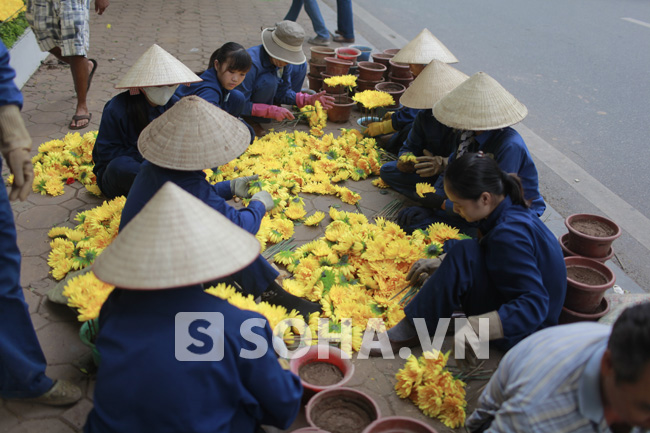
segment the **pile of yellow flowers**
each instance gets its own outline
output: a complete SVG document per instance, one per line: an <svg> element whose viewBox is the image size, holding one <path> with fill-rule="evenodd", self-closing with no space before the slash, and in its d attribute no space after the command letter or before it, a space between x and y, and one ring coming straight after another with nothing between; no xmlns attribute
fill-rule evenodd
<svg viewBox="0 0 650 433"><path fill-rule="evenodd" d="M365 108L369 109L373 109L379 107L383 107L392 105L396 104L391 94L385 92L374 90L365 90L365 91L356 93L352 98L353 100L362 104Z"/></svg>
<svg viewBox="0 0 650 433"><path fill-rule="evenodd" d="M397 395L401 398L410 398L428 417L437 417L447 426L451 428L458 428L464 425L466 415L465 410L466 405L465 396L464 382L454 378L452 374L445 369L449 355L449 353L443 354L435 349L430 352L425 352L419 359L412 355L407 359L405 365L396 375L397 382L395 388Z"/></svg>
<svg viewBox="0 0 650 433"><path fill-rule="evenodd" d="M342 86L346 86L350 91L357 83L357 77L353 75L342 75L338 76L335 76L323 79L325 84L331 87Z"/></svg>
<svg viewBox="0 0 650 433"><path fill-rule="evenodd" d="M23 0L3 0L0 4L0 21L4 21L12 17L20 12L25 11L25 5Z"/></svg>
<svg viewBox="0 0 650 433"><path fill-rule="evenodd" d="M60 280L70 271L81 269L91 264L95 259L112 241L118 233L122 210L126 201L125 197L118 197L90 210L78 213L75 219L79 224L73 229L68 227L55 227L50 230L48 236L53 239L50 244L51 249L48 259L48 264L52 269L51 273L55 279Z"/></svg>
<svg viewBox="0 0 650 433"><path fill-rule="evenodd" d="M310 128L310 133L318 138L324 134L323 130L326 126L327 118L327 112L323 108L320 101L316 101L314 106L310 105L307 105L300 109L301 112L308 116L308 120Z"/></svg>
<svg viewBox="0 0 650 433"><path fill-rule="evenodd" d="M428 183L417 183L416 186L416 192L418 196L423 198L426 193L434 193L437 191L436 190L433 186Z"/></svg>
<svg viewBox="0 0 650 433"><path fill-rule="evenodd" d="M101 307L115 287L115 286L102 282L95 276L93 272L89 272L71 279L64 288L63 295L68 298L68 305L79 310L78 320L82 322L98 318Z"/></svg>
<svg viewBox="0 0 650 433"><path fill-rule="evenodd" d="M93 170L92 150L97 136L97 131L90 131L82 136L78 133L68 133L63 140L51 140L40 145L38 149L39 153L31 159L34 166L34 174L33 191L43 195L48 194L54 196L62 195L64 191L64 185L72 183L76 180L85 185L90 192L96 195L100 193L96 184L96 180Z"/></svg>

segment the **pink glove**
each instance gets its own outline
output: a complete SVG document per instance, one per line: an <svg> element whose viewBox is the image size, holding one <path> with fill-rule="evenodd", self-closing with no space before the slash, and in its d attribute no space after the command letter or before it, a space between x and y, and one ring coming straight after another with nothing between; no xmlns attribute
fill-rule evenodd
<svg viewBox="0 0 650 433"><path fill-rule="evenodd" d="M291 120L295 118L291 112L285 108L273 105L261 104L253 104L252 107L251 113L253 116L274 119L278 121L282 121L286 119Z"/></svg>
<svg viewBox="0 0 650 433"><path fill-rule="evenodd" d="M320 91L322 92L312 95L305 93L296 93L296 104L300 109L306 105L314 105L315 101L319 101L325 110L332 108L335 100L333 96L327 96L325 91Z"/></svg>

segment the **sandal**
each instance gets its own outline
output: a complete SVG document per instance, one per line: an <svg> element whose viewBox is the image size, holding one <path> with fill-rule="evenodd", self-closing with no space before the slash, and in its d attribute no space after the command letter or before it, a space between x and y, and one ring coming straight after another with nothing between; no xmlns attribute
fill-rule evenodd
<svg viewBox="0 0 650 433"><path fill-rule="evenodd" d="M97 61L93 59L88 59L89 61L93 63L93 67L88 77L87 90L87 92L90 88L92 80L93 77L98 65Z"/></svg>
<svg viewBox="0 0 650 433"><path fill-rule="evenodd" d="M69 125L69 129L72 130L79 130L88 127L92 118L92 113L87 114L89 115L73 115L72 120ZM87 121L89 122L82 126L79 126L73 125L73 122L76 123L80 120L89 120Z"/></svg>

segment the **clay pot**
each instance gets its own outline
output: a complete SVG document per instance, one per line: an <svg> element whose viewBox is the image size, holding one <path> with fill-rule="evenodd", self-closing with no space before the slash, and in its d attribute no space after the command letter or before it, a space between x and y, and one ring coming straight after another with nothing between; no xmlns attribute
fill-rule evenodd
<svg viewBox="0 0 650 433"><path fill-rule="evenodd" d="M322 391L342 386L350 380L354 373L354 366L348 358L344 358L344 352L335 347L321 344L306 347L296 352L289 362L290 370L295 374L300 377L305 392L312 395ZM327 375L334 377L339 372L343 375L338 382L330 384L318 384L307 381L303 376L310 374L305 368L309 369L310 367L315 369L319 367L323 367L321 380L325 380ZM325 365L318 365L315 363L321 363Z"/></svg>
<svg viewBox="0 0 650 433"><path fill-rule="evenodd" d="M582 313L571 310L566 307L563 308L559 317L558 324L564 324L573 323L583 321L596 321L607 314L610 310L610 306L609 302L607 298L603 297L601 302L596 311L596 312L590 314Z"/></svg>
<svg viewBox="0 0 650 433"><path fill-rule="evenodd" d="M387 69L384 73L384 78L388 80L389 69L389 65L390 67L389 60L394 56L390 54L380 53L376 53L371 55L374 63L379 63L387 67Z"/></svg>
<svg viewBox="0 0 650 433"><path fill-rule="evenodd" d="M605 291L611 288L615 284L616 278L613 272L604 264L589 258L576 256L564 258L567 269L567 291L564 306L570 310L580 313L589 314L596 312L603 298Z"/></svg>
<svg viewBox="0 0 650 433"><path fill-rule="evenodd" d="M597 215L587 214L573 214L565 219L565 224L569 231L567 247L579 255L591 258L602 258L607 256L614 240L618 238L621 234L621 229L616 223L609 219ZM593 230L594 234L588 234L583 231L587 229Z"/></svg>
<svg viewBox="0 0 650 433"><path fill-rule="evenodd" d="M410 73L410 68L408 64L395 63L392 59L389 61L390 69L390 73L393 77L401 79L409 79L413 80L414 78L411 72Z"/></svg>
<svg viewBox="0 0 650 433"><path fill-rule="evenodd" d="M351 45L350 48L354 48L360 50L361 54L357 59L358 62L363 61L368 61L370 56L370 52L372 51L372 48L368 46L356 45Z"/></svg>
<svg viewBox="0 0 650 433"><path fill-rule="evenodd" d="M402 84L391 82L385 82L383 83L379 83L375 86L375 90L382 91L388 93L392 95L396 103L392 106L387 108L395 108L399 107L399 100L407 88Z"/></svg>
<svg viewBox="0 0 650 433"><path fill-rule="evenodd" d="M342 94L336 95L334 94L329 96L335 97L335 102L333 107L327 110L328 120L334 123L344 123L349 120L352 108L356 104L348 95Z"/></svg>
<svg viewBox="0 0 650 433"><path fill-rule="evenodd" d="M307 76L309 83L309 88L314 91L319 92L323 85L323 78L320 76L313 76L309 73Z"/></svg>
<svg viewBox="0 0 650 433"><path fill-rule="evenodd" d="M325 79L330 78L333 76L325 72L321 72L322 84L322 90L324 90L329 94L337 94L335 95L346 93L347 91L347 87L345 86L330 86L325 83Z"/></svg>
<svg viewBox="0 0 650 433"><path fill-rule="evenodd" d="M358 63L359 71L359 79L369 81L380 81L383 77L383 75L386 70L386 66L379 63L362 61Z"/></svg>
<svg viewBox="0 0 650 433"><path fill-rule="evenodd" d="M389 54L393 56L395 56L398 52L399 54L400 49L394 48L392 49L387 49L382 52L385 54Z"/></svg>
<svg viewBox="0 0 650 433"><path fill-rule="evenodd" d="M320 64L325 65L325 57L335 57L335 50L332 48L316 46L310 47L311 55L311 63Z"/></svg>
<svg viewBox="0 0 650 433"><path fill-rule="evenodd" d="M293 433L329 433L324 430L318 428L312 427L306 427L296 430L294 430Z"/></svg>
<svg viewBox="0 0 650 433"><path fill-rule="evenodd" d="M326 57L325 60L326 64L326 68L325 72L328 74L333 76L338 75L345 75L349 72L350 66L352 66L353 62L346 60L333 57Z"/></svg>
<svg viewBox="0 0 650 433"><path fill-rule="evenodd" d="M406 88L409 87L410 83L415 79L413 78L402 78L394 77L393 75L389 74L389 81L396 83L401 84Z"/></svg>
<svg viewBox="0 0 650 433"><path fill-rule="evenodd" d="M391 417L386 417L378 419L369 425L362 433L437 433L437 430L436 430L424 423L413 418L401 416L393 416Z"/></svg>
<svg viewBox="0 0 650 433"><path fill-rule="evenodd" d="M309 64L309 74L313 75L314 76L320 76L321 72L325 71L326 66L324 63L320 64L314 63L310 61Z"/></svg>
<svg viewBox="0 0 650 433"><path fill-rule="evenodd" d="M321 392L312 397L306 407L306 418L309 425L331 432L360 432L381 416L380 409L374 400L365 393L351 388L340 387Z"/></svg>
<svg viewBox="0 0 650 433"><path fill-rule="evenodd" d="M375 86L380 83L384 82L384 78L382 76L381 79L377 81L366 81L368 80L357 79L357 91L374 90L375 90Z"/></svg>
<svg viewBox="0 0 650 433"><path fill-rule="evenodd" d="M577 254L573 251L568 248L568 241L569 233L565 233L565 234L561 236L558 240L562 249L564 257L578 256L583 257ZM596 260L602 263L604 263L609 260L614 256L614 251L612 247L606 257L598 258L593 258L593 260Z"/></svg>
<svg viewBox="0 0 650 433"><path fill-rule="evenodd" d="M352 61L355 66L357 63L358 57L361 56L361 51L355 48L349 47L340 47L335 49L336 57L342 59Z"/></svg>

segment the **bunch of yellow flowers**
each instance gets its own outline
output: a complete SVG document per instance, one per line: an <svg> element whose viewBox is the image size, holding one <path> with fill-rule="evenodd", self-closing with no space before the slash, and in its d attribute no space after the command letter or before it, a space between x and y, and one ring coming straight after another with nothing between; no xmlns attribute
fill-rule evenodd
<svg viewBox="0 0 650 433"><path fill-rule="evenodd" d="M69 306L77 309L79 313L78 320L83 322L97 318L103 304L115 287L115 286L102 282L95 276L93 272L89 272L71 279L64 288L63 295L67 297Z"/></svg>
<svg viewBox="0 0 650 433"><path fill-rule="evenodd" d="M310 134L314 136L319 137L324 134L323 130L326 126L327 118L327 112L323 108L320 102L316 101L314 106L310 105L306 105L299 110L309 116L308 117L308 120L310 128Z"/></svg>
<svg viewBox="0 0 650 433"><path fill-rule="evenodd" d="M5 21L12 17L20 12L25 11L26 8L23 0L3 0L0 4L0 21Z"/></svg>
<svg viewBox="0 0 650 433"><path fill-rule="evenodd" d="M361 103L364 107L368 109L372 109L380 107L390 106L395 104L394 98L389 94L385 92L374 90L365 90L365 91L356 93L352 98L355 101Z"/></svg>
<svg viewBox="0 0 650 433"><path fill-rule="evenodd" d="M342 86L346 86L350 91L357 83L357 77L353 75L341 75L339 76L334 76L324 79L324 84L331 87Z"/></svg>

